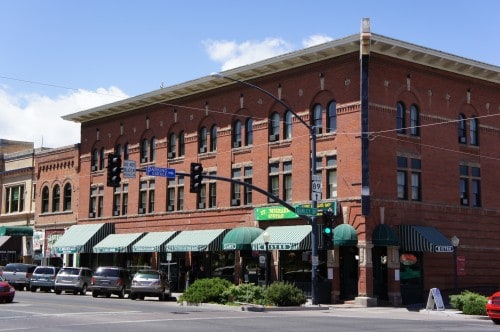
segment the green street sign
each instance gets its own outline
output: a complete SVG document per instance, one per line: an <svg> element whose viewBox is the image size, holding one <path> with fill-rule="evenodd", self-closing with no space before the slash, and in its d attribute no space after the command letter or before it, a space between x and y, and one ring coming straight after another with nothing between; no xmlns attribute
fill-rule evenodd
<svg viewBox="0 0 500 332"><path fill-rule="evenodd" d="M300 215L307 215L316 216L317 214L317 208L309 208L297 206L295 212Z"/></svg>

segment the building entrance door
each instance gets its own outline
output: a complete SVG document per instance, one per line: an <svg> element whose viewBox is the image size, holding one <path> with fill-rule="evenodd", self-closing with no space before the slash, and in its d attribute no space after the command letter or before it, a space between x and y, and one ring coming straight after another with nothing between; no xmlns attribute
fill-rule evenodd
<svg viewBox="0 0 500 332"><path fill-rule="evenodd" d="M358 256L359 258L358 248L354 246L340 246L339 249L339 257L340 263L339 267L340 281L340 300L344 301L349 300L353 300L358 294Z"/></svg>
<svg viewBox="0 0 500 332"><path fill-rule="evenodd" d="M383 246L376 246L372 249L373 267L373 278L374 296L383 301L388 301L388 280L387 257L387 247Z"/></svg>

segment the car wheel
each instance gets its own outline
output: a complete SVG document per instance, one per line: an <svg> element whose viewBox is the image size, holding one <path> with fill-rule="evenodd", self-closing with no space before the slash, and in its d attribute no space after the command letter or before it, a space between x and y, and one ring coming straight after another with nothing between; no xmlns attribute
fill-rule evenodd
<svg viewBox="0 0 500 332"><path fill-rule="evenodd" d="M36 292L37 288L33 286L31 286L30 289L31 292Z"/></svg>
<svg viewBox="0 0 500 332"><path fill-rule="evenodd" d="M9 298L8 298L4 301L7 303L12 303L13 301L13 297Z"/></svg>
<svg viewBox="0 0 500 332"><path fill-rule="evenodd" d="M59 295L63 292L61 290L57 289L54 290L55 294Z"/></svg>
<svg viewBox="0 0 500 332"><path fill-rule="evenodd" d="M495 325L500 325L500 319L492 319L493 323L497 324Z"/></svg>
<svg viewBox="0 0 500 332"><path fill-rule="evenodd" d="M80 291L80 295L86 295L87 291L87 286L85 283L82 287L82 289Z"/></svg>
<svg viewBox="0 0 500 332"><path fill-rule="evenodd" d="M159 299L159 301L165 301L165 293L161 292L163 293L160 293L158 297Z"/></svg>
<svg viewBox="0 0 500 332"><path fill-rule="evenodd" d="M77 290L73 290L72 294L74 295L78 295L79 291Z"/></svg>
<svg viewBox="0 0 500 332"><path fill-rule="evenodd" d="M126 288L122 287L118 295L120 299L121 298L124 298L125 296L125 289Z"/></svg>
<svg viewBox="0 0 500 332"><path fill-rule="evenodd" d="M129 298L132 300L136 300L137 297L136 294L132 293L130 293Z"/></svg>
<svg viewBox="0 0 500 332"><path fill-rule="evenodd" d="M97 291L93 291L92 293L92 297L96 298L97 296L98 298L99 293Z"/></svg>
<svg viewBox="0 0 500 332"><path fill-rule="evenodd" d="M141 300L144 300L145 296L143 295L139 296L140 301Z"/></svg>
<svg viewBox="0 0 500 332"><path fill-rule="evenodd" d="M105 296L107 298L109 298L111 295L111 293L106 293Z"/></svg>

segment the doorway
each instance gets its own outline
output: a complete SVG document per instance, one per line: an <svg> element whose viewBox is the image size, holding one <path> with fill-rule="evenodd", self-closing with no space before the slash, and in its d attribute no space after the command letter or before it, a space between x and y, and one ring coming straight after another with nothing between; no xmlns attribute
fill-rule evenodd
<svg viewBox="0 0 500 332"><path fill-rule="evenodd" d="M376 246L372 248L373 268L373 286L374 296L383 301L389 301L388 292L388 280L387 257L387 246Z"/></svg>
<svg viewBox="0 0 500 332"><path fill-rule="evenodd" d="M340 246L339 249L339 262L340 294L339 296L341 301L353 300L358 294L358 261L359 257L358 248L354 246Z"/></svg>

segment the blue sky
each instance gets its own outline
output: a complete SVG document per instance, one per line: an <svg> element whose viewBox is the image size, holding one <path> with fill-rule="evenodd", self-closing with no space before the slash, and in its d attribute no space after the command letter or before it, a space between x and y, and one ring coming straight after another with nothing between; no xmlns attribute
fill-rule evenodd
<svg viewBox="0 0 500 332"><path fill-rule="evenodd" d="M57 147L79 142L79 125L59 119L62 115L72 113L121 99L204 76L210 73L246 64L322 42L359 33L362 17L370 18L372 32L408 42L495 65L500 66L499 19L500 1L492 0L465 1L461 0L377 1L362 1L314 0L310 1L284 0L220 1L100 0L71 1L67 0L18 0L0 2L0 116L0 138L33 141L36 147L43 146Z"/></svg>

